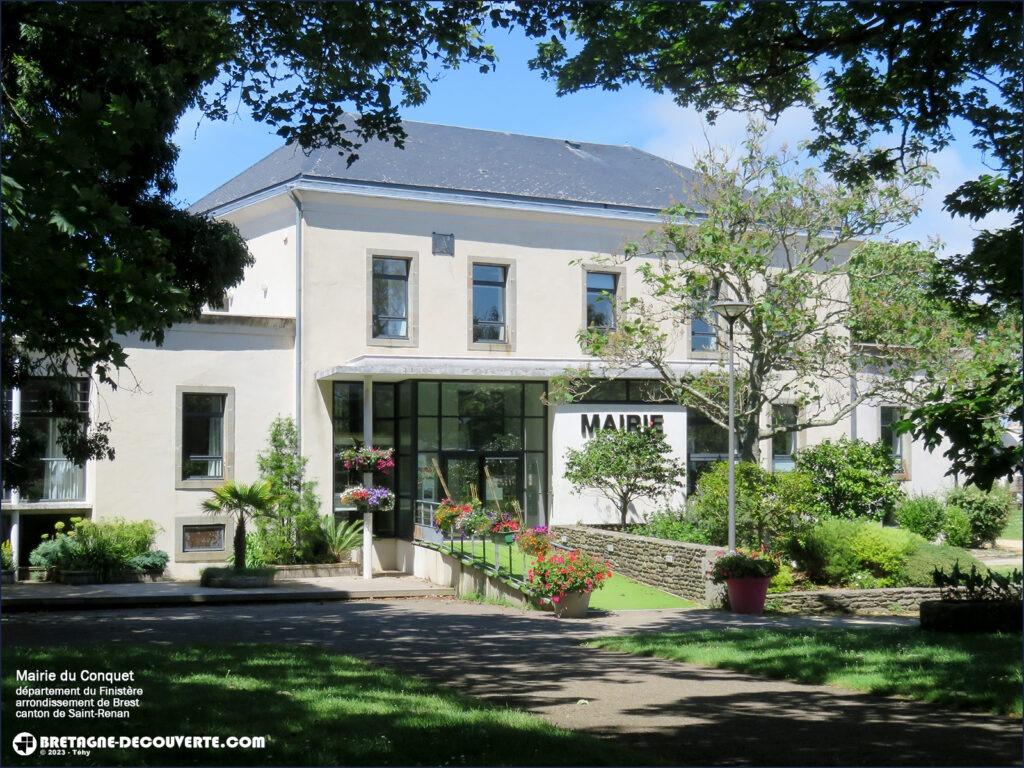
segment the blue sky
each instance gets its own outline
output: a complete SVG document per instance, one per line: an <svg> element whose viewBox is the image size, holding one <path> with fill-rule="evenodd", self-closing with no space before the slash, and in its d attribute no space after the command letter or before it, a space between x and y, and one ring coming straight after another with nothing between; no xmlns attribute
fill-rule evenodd
<svg viewBox="0 0 1024 768"><path fill-rule="evenodd" d="M500 59L497 70L484 76L474 66L444 73L424 105L402 111L406 119L593 142L631 145L686 165L691 163L695 147L705 147L708 137L714 145L737 146L743 136L747 116L725 113L712 128L694 111L681 109L668 98L635 86L615 92L591 91L557 97L554 85L528 69L527 62L533 51L532 44L519 34L491 37ZM277 148L282 142L269 127L241 118L226 122L203 120L192 111L182 118L175 139L181 150L176 170L180 203L189 204ZM961 129L959 140L930 159L939 174L922 199L922 212L913 225L898 233L901 238L925 241L930 236L941 237L949 251L967 250L978 227L963 219L953 219L941 211L942 198L964 180L984 171L981 155L971 147L967 130ZM810 117L806 110L793 110L782 116L771 137L772 144L794 143L810 135ZM1009 222L1009 216L990 218L989 223L998 227Z"/></svg>

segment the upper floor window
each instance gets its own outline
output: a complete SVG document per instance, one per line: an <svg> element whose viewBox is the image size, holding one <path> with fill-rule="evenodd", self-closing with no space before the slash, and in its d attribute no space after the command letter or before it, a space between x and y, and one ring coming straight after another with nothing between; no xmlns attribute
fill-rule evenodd
<svg viewBox="0 0 1024 768"><path fill-rule="evenodd" d="M718 332L715 312L712 307L719 293L717 284L711 291L709 296L704 300L695 302L690 331L690 352L712 352L718 349Z"/></svg>
<svg viewBox="0 0 1024 768"><path fill-rule="evenodd" d="M211 480L224 478L224 416L227 396L223 394L193 393L183 393L182 398L182 480Z"/></svg>
<svg viewBox="0 0 1024 768"><path fill-rule="evenodd" d="M587 272L586 279L586 302L587 324L588 328L593 328L613 330L616 326L614 303L616 298L618 275L613 273L597 272Z"/></svg>
<svg viewBox="0 0 1024 768"><path fill-rule="evenodd" d="M788 431L781 434L776 434L772 439L772 465L774 471L788 471L794 467L794 455L796 451L796 431ZM796 427L798 412L796 405L786 404L772 406L772 426L774 430L780 427Z"/></svg>
<svg viewBox="0 0 1024 768"><path fill-rule="evenodd" d="M409 260L404 258L384 257L373 257L372 278L372 330L374 338L384 338L403 339L408 338L409 314Z"/></svg>
<svg viewBox="0 0 1024 768"><path fill-rule="evenodd" d="M889 449L892 456L896 459L900 459L903 455L902 436L895 431L894 425L902 419L902 412L900 408L889 406L881 406L880 411L880 439Z"/></svg>
<svg viewBox="0 0 1024 768"><path fill-rule="evenodd" d="M472 270L473 291L472 302L473 331L472 336L474 342L493 343L507 343L506 302L507 269L504 265L482 264L474 264Z"/></svg>

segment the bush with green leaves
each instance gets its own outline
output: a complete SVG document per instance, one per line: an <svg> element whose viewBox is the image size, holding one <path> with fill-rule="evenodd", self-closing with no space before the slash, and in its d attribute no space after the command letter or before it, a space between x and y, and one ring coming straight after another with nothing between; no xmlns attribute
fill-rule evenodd
<svg viewBox="0 0 1024 768"><path fill-rule="evenodd" d="M971 521L967 513L961 508L957 506L947 506L944 517L942 531L946 543L954 547L967 548L971 546L973 538Z"/></svg>
<svg viewBox="0 0 1024 768"><path fill-rule="evenodd" d="M639 535L662 539L702 544L708 544L703 531L692 520L685 509L678 509L664 508L651 513L644 523L632 527L629 532Z"/></svg>
<svg viewBox="0 0 1024 768"><path fill-rule="evenodd" d="M798 565L814 583L864 588L908 586L931 586L934 567L947 567L958 561L962 567L978 562L967 552L953 546L932 544L919 535L899 528L887 527L873 521L832 518L821 522L794 544L791 553Z"/></svg>
<svg viewBox="0 0 1024 768"><path fill-rule="evenodd" d="M772 473L751 462L738 462L735 468L735 494L736 542L738 546L753 548L780 549L788 545L788 541L817 522L824 512L808 475L797 471ZM701 541L718 546L726 546L728 535L728 462L719 462L703 473L698 480L696 489L688 504L687 516L699 533Z"/></svg>
<svg viewBox="0 0 1024 768"><path fill-rule="evenodd" d="M894 476L895 464L887 446L880 443L869 443L844 437L836 441L827 440L798 452L795 457L796 468L810 475L819 501L832 516L851 519L865 518L881 522L890 520L897 506L904 496L899 483Z"/></svg>
<svg viewBox="0 0 1024 768"><path fill-rule="evenodd" d="M0 546L0 568L6 572L14 568L13 549L10 539L4 541Z"/></svg>
<svg viewBox="0 0 1024 768"><path fill-rule="evenodd" d="M895 521L900 527L920 535L930 541L935 540L942 531L946 512L946 508L943 502L934 496L922 495L916 495L903 500L896 506Z"/></svg>
<svg viewBox="0 0 1024 768"><path fill-rule="evenodd" d="M977 547L994 541L1006 525L1011 511L1015 506L1012 494L1009 489L1003 486L994 485L991 490L986 492L974 486L968 486L951 490L946 497L947 505L963 510L970 522L971 528L971 546Z"/></svg>
<svg viewBox="0 0 1024 768"><path fill-rule="evenodd" d="M363 522L357 519L349 521L339 520L334 515L326 515L321 518L321 527L328 549L335 561L340 562L347 560L352 550L361 545L363 535Z"/></svg>
<svg viewBox="0 0 1024 768"><path fill-rule="evenodd" d="M292 417L278 417L271 424L266 448L257 458L261 478L269 483L275 500L268 513L254 518L252 531L248 533L247 554L251 563L270 564L286 564L323 562L330 559L320 522L320 504L316 489L316 483L305 479L307 460L299 451L298 433Z"/></svg>
<svg viewBox="0 0 1024 768"><path fill-rule="evenodd" d="M44 535L43 541L29 554L29 564L39 567L94 571L102 582L124 571L162 570L169 558L166 552L152 549L156 534L159 529L153 521L147 520L130 521L119 518L103 518L93 521L76 517L71 519L71 526L66 532L64 523L56 523L54 536Z"/></svg>

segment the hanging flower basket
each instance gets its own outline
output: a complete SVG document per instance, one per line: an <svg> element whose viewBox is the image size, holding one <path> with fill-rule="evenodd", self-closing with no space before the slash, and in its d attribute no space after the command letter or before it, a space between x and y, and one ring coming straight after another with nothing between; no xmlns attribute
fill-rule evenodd
<svg viewBox="0 0 1024 768"><path fill-rule="evenodd" d="M384 449L379 449L371 447L364 447L360 448L351 448L339 452L338 457L345 469L361 472L376 472L386 474L390 474L395 465L394 458L394 450L390 448Z"/></svg>
<svg viewBox="0 0 1024 768"><path fill-rule="evenodd" d="M343 491L340 498L342 504L354 506L361 511L391 511L394 507L395 497L391 490L383 487L373 486L366 488L359 486L351 486Z"/></svg>
<svg viewBox="0 0 1024 768"><path fill-rule="evenodd" d="M497 544L513 544L520 529L520 523L515 519L504 515L493 523L490 530L492 535L492 540Z"/></svg>

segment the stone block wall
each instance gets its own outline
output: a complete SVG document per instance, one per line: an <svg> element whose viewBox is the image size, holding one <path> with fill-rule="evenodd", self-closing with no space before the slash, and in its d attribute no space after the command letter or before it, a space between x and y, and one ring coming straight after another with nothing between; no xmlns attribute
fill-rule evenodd
<svg viewBox="0 0 1024 768"><path fill-rule="evenodd" d="M935 588L886 588L882 589L863 589L804 591L769 594L766 607L771 610L778 610L803 614L840 613L857 614L888 613L916 613L922 601L939 599L939 590Z"/></svg>
<svg viewBox="0 0 1024 768"><path fill-rule="evenodd" d="M654 538L588 526L557 526L552 529L554 541L560 545L582 550L596 558L607 560L614 570L635 580L677 595L712 606L719 606L722 602L722 588L711 583L708 574L710 563L723 548Z"/></svg>

